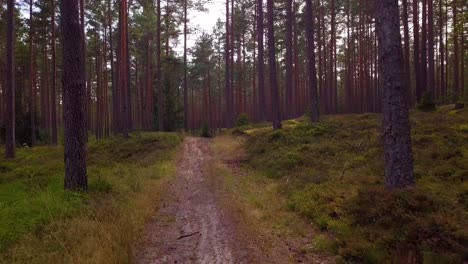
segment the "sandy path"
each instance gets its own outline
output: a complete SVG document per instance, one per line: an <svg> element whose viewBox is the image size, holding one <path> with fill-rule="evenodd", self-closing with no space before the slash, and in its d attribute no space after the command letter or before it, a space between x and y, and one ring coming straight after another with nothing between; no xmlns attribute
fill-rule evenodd
<svg viewBox="0 0 468 264"><path fill-rule="evenodd" d="M171 198L165 202L164 207L159 210L147 228L145 237L141 240L141 245L136 253L136 263L147 263L237 263L244 262L234 255L242 245L235 241L233 227L220 208L213 193L210 189L205 177L204 165L210 159L209 140L200 138L187 138L184 143L183 150L183 155L178 163L177 176L167 193Z"/></svg>

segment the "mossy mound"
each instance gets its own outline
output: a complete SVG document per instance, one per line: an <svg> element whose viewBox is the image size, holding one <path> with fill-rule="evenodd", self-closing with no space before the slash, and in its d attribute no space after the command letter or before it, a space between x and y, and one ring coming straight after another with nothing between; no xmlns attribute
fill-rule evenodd
<svg viewBox="0 0 468 264"><path fill-rule="evenodd" d="M415 164L416 187L411 190L390 192L384 188L383 147L380 140L381 120L379 114L324 116L319 124L311 124L302 120L296 120L294 125L275 131L259 129L249 135L245 145L249 158L248 165L280 184L279 192L287 198L289 209L300 214L328 234L317 239L317 248L340 256L343 261L354 263L401 263L407 261L430 263L461 263L467 255L468 229L466 225L468 201L468 138L464 128L468 123L468 111L464 109L454 111L452 106L443 106L432 112L411 111L412 138Z"/></svg>

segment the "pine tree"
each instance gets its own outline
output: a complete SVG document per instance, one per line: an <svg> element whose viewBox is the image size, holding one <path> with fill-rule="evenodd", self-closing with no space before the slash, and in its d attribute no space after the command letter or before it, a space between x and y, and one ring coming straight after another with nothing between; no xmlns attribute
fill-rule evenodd
<svg viewBox="0 0 468 264"><path fill-rule="evenodd" d="M65 179L64 185L66 190L81 191L87 191L86 154L86 121L84 105L85 79L82 73L84 61L84 53L76 52L82 49L82 45L84 36L80 26L79 12L78 7L78 0L63 0L60 2L61 18L61 26L63 49L63 71L62 75L63 93L64 117L64 135Z"/></svg>
<svg viewBox="0 0 468 264"><path fill-rule="evenodd" d="M14 158L15 156L15 85L15 63L14 59L15 45L14 47L15 40L14 17L14 9L15 9L13 0L7 0L7 11L6 16L7 20L6 37L6 67L5 74L6 80L5 84L6 90L6 114L5 123L6 127L5 140L5 150L6 158Z"/></svg>
<svg viewBox="0 0 468 264"><path fill-rule="evenodd" d="M385 163L386 186L390 189L410 187L414 184L412 147L410 133L409 116L407 108L405 103L406 89L404 78L404 73L402 67L403 59L399 20L398 0L377 0L375 9L376 29L379 45L378 51L381 76L381 84L383 91L383 107L382 111L383 119L383 136Z"/></svg>
<svg viewBox="0 0 468 264"><path fill-rule="evenodd" d="M276 50L275 46L274 19L274 0L267 0L267 24L268 32L267 30L268 42L268 55L269 73L270 79L271 101L271 106L273 125L273 129L281 129L281 112L279 102L279 95L277 79Z"/></svg>

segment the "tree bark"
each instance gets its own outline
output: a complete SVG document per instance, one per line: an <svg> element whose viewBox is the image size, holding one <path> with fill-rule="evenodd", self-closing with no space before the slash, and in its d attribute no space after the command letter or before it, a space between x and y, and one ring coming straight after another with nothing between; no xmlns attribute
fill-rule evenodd
<svg viewBox="0 0 468 264"><path fill-rule="evenodd" d="M163 91L161 77L161 62L162 64L161 55L161 0L157 0L157 19L156 42L156 59L157 63L156 72L156 77L158 93L158 125L159 131L164 131L164 126L163 117L164 119L163 110Z"/></svg>
<svg viewBox="0 0 468 264"><path fill-rule="evenodd" d="M35 75L34 62L33 39L33 0L29 1L30 8L29 12L30 17L29 42L29 50L30 62L29 66L30 74L30 115L31 135L31 147L36 146L36 135L35 112L35 100L36 96L35 83Z"/></svg>
<svg viewBox="0 0 468 264"><path fill-rule="evenodd" d="M185 132L188 132L189 128L188 115L188 88L187 65L187 14L187 1L189 0L184 0L184 52L183 56L184 64L184 79L183 83L184 87L184 126Z"/></svg>
<svg viewBox="0 0 468 264"><path fill-rule="evenodd" d="M112 9L111 0L107 0L107 14L108 18L109 38L109 55L111 75L111 79L112 99L112 127L113 131L117 130L116 120L118 107L117 108L118 102L117 104L116 80L114 56L113 38L112 23Z"/></svg>
<svg viewBox="0 0 468 264"><path fill-rule="evenodd" d="M408 93L407 95L407 99L408 107L411 103L411 91L410 70L410 45L409 41L410 41L409 33L408 16L409 11L408 10L408 0L402 0L403 2L403 14L404 36L404 64L405 82L407 89Z"/></svg>
<svg viewBox="0 0 468 264"><path fill-rule="evenodd" d="M315 59L315 51L314 28L314 18L313 11L312 0L306 0L305 20L309 23L305 23L306 27L307 49L308 68L309 102L310 118L311 122L318 122L319 118L319 107L318 103L317 82L316 70Z"/></svg>
<svg viewBox="0 0 468 264"><path fill-rule="evenodd" d="M428 29L427 22L427 1L433 1L431 0L422 0L422 18L421 39L421 65L420 63L421 71L421 88L424 96L428 90L427 83L428 77L427 56L427 27Z"/></svg>
<svg viewBox="0 0 468 264"><path fill-rule="evenodd" d="M55 0L51 0L52 6L52 15L51 19L52 29L51 28L52 34L52 77L51 96L50 103L51 115L52 145L58 145L57 126L57 121L56 98L56 80L57 76L56 61L56 36L55 13Z"/></svg>
<svg viewBox="0 0 468 264"><path fill-rule="evenodd" d="M276 59L275 48L274 21L274 0L267 0L267 16L268 38L268 50L269 52L268 57L270 82L271 98L272 120L273 125L273 129L281 129L281 115L279 103L279 96L277 78Z"/></svg>
<svg viewBox="0 0 468 264"><path fill-rule="evenodd" d="M257 0L257 33L258 65L258 105L259 121L261 122L266 121L266 105L265 90L264 67L264 29L263 6L263 0Z"/></svg>
<svg viewBox="0 0 468 264"><path fill-rule="evenodd" d="M129 79L129 70L128 27L128 17L127 0L122 0L120 3L120 29L119 33L120 38L119 45L119 55L118 60L119 64L118 71L118 85L120 105L121 105L119 116L120 132L122 132L125 137L129 137L129 132L131 124L131 110L130 99L131 97Z"/></svg>
<svg viewBox="0 0 468 264"><path fill-rule="evenodd" d="M61 19L63 51L63 71L62 75L64 114L64 143L65 175L64 187L68 190L79 191L87 191L86 158L86 132L84 103L85 97L85 77L83 74L84 54L80 52L75 52L80 50L84 36L80 27L79 10L79 5L78 0L63 0L60 2L61 14Z"/></svg>
<svg viewBox="0 0 468 264"><path fill-rule="evenodd" d="M6 79L5 83L6 93L6 98L5 134L5 152L6 158L14 158L15 156L15 84L15 68L14 55L15 47L14 45L15 41L14 18L14 9L15 9L13 0L7 0L6 24L6 64L5 75Z"/></svg>
<svg viewBox="0 0 468 264"><path fill-rule="evenodd" d="M427 7L428 16L427 14L428 19L427 23L428 25L427 29L428 33L427 40L428 60L427 83L427 95L432 103L434 99L435 83L435 72L434 49L434 17L433 4L433 0L428 0L428 9Z"/></svg>
<svg viewBox="0 0 468 264"><path fill-rule="evenodd" d="M292 72L293 64L293 51L292 46L293 36L292 34L294 17L293 16L292 4L293 0L286 0L286 33L285 37L286 51L286 63L285 68L286 66L285 90L285 96L284 105L285 115L287 119L291 118L292 98L293 70Z"/></svg>
<svg viewBox="0 0 468 264"><path fill-rule="evenodd" d="M408 111L405 103L406 89L402 67L403 60L399 20L398 0L377 0L375 9L376 29L379 45L378 49L381 77L381 86L383 90L383 106L382 110L383 120L383 136L385 163L386 186L390 189L410 187L415 183L413 172L413 159Z"/></svg>
<svg viewBox="0 0 468 264"><path fill-rule="evenodd" d="M232 124L232 105L231 101L232 101L230 90L231 86L230 78L231 80L230 71L230 21L229 4L229 0L226 0L226 20L225 25L226 23L225 46L225 99L226 111L225 115L226 121L226 126L231 128ZM192 113L193 116L196 113Z"/></svg>
<svg viewBox="0 0 468 264"><path fill-rule="evenodd" d="M415 90L416 102L419 102L420 99L422 94L421 89L422 89L421 84L420 60L419 39L419 22L418 1L420 0L413 0L413 28L414 38L413 59L415 75Z"/></svg>
<svg viewBox="0 0 468 264"><path fill-rule="evenodd" d="M452 90L453 96L452 100L454 101L458 100L459 92L460 91L459 86L459 56L460 58L459 51L459 43L457 26L458 24L458 19L457 0L453 0L453 26L454 24L453 31L453 47L454 51L453 60L453 88Z"/></svg>

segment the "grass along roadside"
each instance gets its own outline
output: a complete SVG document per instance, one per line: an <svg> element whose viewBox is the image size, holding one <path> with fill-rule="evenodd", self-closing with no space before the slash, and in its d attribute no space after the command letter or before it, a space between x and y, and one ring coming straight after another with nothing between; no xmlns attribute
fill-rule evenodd
<svg viewBox="0 0 468 264"><path fill-rule="evenodd" d="M278 194L285 198L288 209L323 231L324 235L315 236L313 243L315 249L338 256L344 262L361 263L401 263L404 258L409 263L461 263L467 255L466 246L468 230L464 221L468 216L468 133L468 109L452 110L454 106L445 106L432 113L413 111L411 115L412 136L415 165L416 186L413 190L388 192L384 187L384 169L382 155L383 150L380 140L380 117L375 114L324 116L320 123L311 125L303 118L293 122L287 121L283 130L274 131L265 128L239 127L234 133L243 136L247 155L243 164L266 182L274 182Z"/></svg>
<svg viewBox="0 0 468 264"><path fill-rule="evenodd" d="M63 149L59 147L40 147L32 149L19 149L17 158L13 160L0 160L1 179L0 184L0 251L0 262L7 263L127 263L131 260L133 243L147 220L151 217L158 205L158 201L168 182L175 173L175 163L178 146L182 139L180 135L168 133L135 133L127 140L117 137L104 140L92 141L88 144L88 172L90 191L88 195L63 192Z"/></svg>
<svg viewBox="0 0 468 264"><path fill-rule="evenodd" d="M284 196L278 195L280 186L277 181L265 177L260 173L246 166L246 155L244 147L244 138L224 135L213 139L212 147L214 159L208 167L208 180L215 186L222 205L230 211L238 222L237 235L252 244L250 250L255 254L259 263L269 263L273 261L277 263L295 263L299 261L305 263L334 263L333 258L320 253L313 249L313 239L320 231L296 214L287 208L287 200Z"/></svg>

